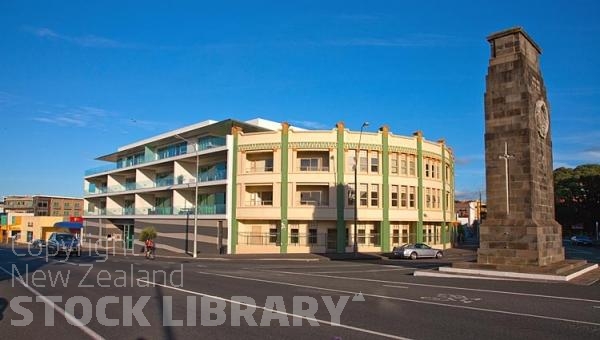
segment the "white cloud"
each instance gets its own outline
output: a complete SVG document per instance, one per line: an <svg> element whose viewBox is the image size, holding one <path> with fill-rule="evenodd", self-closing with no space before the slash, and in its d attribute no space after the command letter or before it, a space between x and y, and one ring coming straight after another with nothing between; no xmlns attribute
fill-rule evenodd
<svg viewBox="0 0 600 340"><path fill-rule="evenodd" d="M137 48L141 47L140 45L120 42L112 39L93 35L75 36L64 35L45 27L38 28L34 27L24 27L25 30L41 38L57 40L68 42L77 45L85 47L104 48Z"/></svg>

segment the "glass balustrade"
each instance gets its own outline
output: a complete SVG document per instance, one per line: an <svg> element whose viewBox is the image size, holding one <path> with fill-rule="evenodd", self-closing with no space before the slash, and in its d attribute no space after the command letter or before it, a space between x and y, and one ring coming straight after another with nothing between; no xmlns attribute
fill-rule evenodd
<svg viewBox="0 0 600 340"><path fill-rule="evenodd" d="M180 156L184 154L189 155L193 155L193 153L187 152L185 145L176 145L173 150L167 150L166 152L158 153L152 155L144 156L143 158L137 157L133 161L121 160L112 164L105 165L85 170L84 175L86 176L90 176L119 169L137 166L158 160L163 160ZM202 151L224 146L226 145L226 138L224 137L210 136L212 137L202 138L198 141L198 150Z"/></svg>

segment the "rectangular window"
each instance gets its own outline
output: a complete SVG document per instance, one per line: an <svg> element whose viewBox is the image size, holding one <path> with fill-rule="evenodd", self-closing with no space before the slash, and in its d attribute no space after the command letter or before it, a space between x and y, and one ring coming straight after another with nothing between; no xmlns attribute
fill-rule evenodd
<svg viewBox="0 0 600 340"><path fill-rule="evenodd" d="M425 176L427 179L430 175L430 168L429 159L426 159L425 162Z"/></svg>
<svg viewBox="0 0 600 340"><path fill-rule="evenodd" d="M359 165L360 163L359 170L361 172L365 172L365 174L368 170L368 160L367 151L365 150L361 150L359 154Z"/></svg>
<svg viewBox="0 0 600 340"><path fill-rule="evenodd" d="M276 228L270 228L269 231L269 243L270 243L274 244L279 243L279 236L278 229Z"/></svg>
<svg viewBox="0 0 600 340"><path fill-rule="evenodd" d="M410 208L414 208L415 207L416 191L414 186L410 186L412 187L409 187L409 206Z"/></svg>
<svg viewBox="0 0 600 340"><path fill-rule="evenodd" d="M273 204L273 193L271 192L254 192L250 193L250 205L253 206L272 206Z"/></svg>
<svg viewBox="0 0 600 340"><path fill-rule="evenodd" d="M317 244L317 230L316 228L312 228L310 229L309 230L308 238L308 242L310 245L314 245Z"/></svg>
<svg viewBox="0 0 600 340"><path fill-rule="evenodd" d="M426 208L431 208L431 190L430 188L426 188Z"/></svg>
<svg viewBox="0 0 600 340"><path fill-rule="evenodd" d="M271 158L269 158L264 160L264 171L267 172L273 172L273 159Z"/></svg>
<svg viewBox="0 0 600 340"><path fill-rule="evenodd" d="M401 189L401 207L405 208L407 207L407 203L408 199L407 200L408 191L408 187L406 186L402 186Z"/></svg>
<svg viewBox="0 0 600 340"><path fill-rule="evenodd" d="M400 163L400 174L403 175L407 175L407 155L405 154L401 154Z"/></svg>
<svg viewBox="0 0 600 340"><path fill-rule="evenodd" d="M394 245L398 245L400 242L400 231L398 226L394 226L392 232L392 244Z"/></svg>
<svg viewBox="0 0 600 340"><path fill-rule="evenodd" d="M357 232L357 242L358 244L362 244L364 245L366 241L366 236L365 229L358 229Z"/></svg>
<svg viewBox="0 0 600 340"><path fill-rule="evenodd" d="M356 198L355 187L353 183L350 183L348 186L348 195L347 193L348 201L348 206L354 206L355 202L354 204Z"/></svg>
<svg viewBox="0 0 600 340"><path fill-rule="evenodd" d="M392 174L397 174L398 172L398 155L397 153L393 153L391 154L390 163L390 170Z"/></svg>
<svg viewBox="0 0 600 340"><path fill-rule="evenodd" d="M378 207L379 188L378 184L372 184L371 187L371 207Z"/></svg>
<svg viewBox="0 0 600 340"><path fill-rule="evenodd" d="M431 165L431 178L436 178L436 161L434 160Z"/></svg>
<svg viewBox="0 0 600 340"><path fill-rule="evenodd" d="M377 151L373 151L370 153L371 163L371 173L378 173L379 169L379 154Z"/></svg>
<svg viewBox="0 0 600 340"><path fill-rule="evenodd" d="M346 158L346 167L348 172L354 172L356 161L356 150L348 150Z"/></svg>
<svg viewBox="0 0 600 340"><path fill-rule="evenodd" d="M360 184L360 205L363 206L368 206L368 185L366 184Z"/></svg>
<svg viewBox="0 0 600 340"><path fill-rule="evenodd" d="M290 229L290 243L293 244L298 244L299 242L299 229L297 228L294 228Z"/></svg>
<svg viewBox="0 0 600 340"><path fill-rule="evenodd" d="M416 172L416 166L415 159L415 155L410 155L408 156L409 160L409 175L411 176L415 176Z"/></svg>
<svg viewBox="0 0 600 340"><path fill-rule="evenodd" d="M170 145L166 147L160 148L157 151L157 153L158 159L162 159L170 157L178 156L179 155L186 154L187 150L187 142L181 142L176 144ZM129 163L129 158L128 161Z"/></svg>
<svg viewBox="0 0 600 340"><path fill-rule="evenodd" d="M300 192L300 204L303 205L307 205L320 206L321 204L321 192L317 191L303 191L305 192Z"/></svg>
<svg viewBox="0 0 600 340"><path fill-rule="evenodd" d="M320 169L319 163L320 159L316 158L302 158L304 159L300 159L300 171L319 171Z"/></svg>
<svg viewBox="0 0 600 340"><path fill-rule="evenodd" d="M398 198L399 191L398 193L399 189L398 185L392 185L391 188L391 206L394 207L398 207L398 202L399 196Z"/></svg>

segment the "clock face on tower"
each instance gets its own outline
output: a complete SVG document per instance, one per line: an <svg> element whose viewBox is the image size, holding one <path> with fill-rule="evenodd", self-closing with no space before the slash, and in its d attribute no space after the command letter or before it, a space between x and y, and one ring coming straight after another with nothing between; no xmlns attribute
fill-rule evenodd
<svg viewBox="0 0 600 340"><path fill-rule="evenodd" d="M535 118L537 126L537 131L541 138L546 138L549 128L549 118L547 104L541 99L536 102L535 107Z"/></svg>

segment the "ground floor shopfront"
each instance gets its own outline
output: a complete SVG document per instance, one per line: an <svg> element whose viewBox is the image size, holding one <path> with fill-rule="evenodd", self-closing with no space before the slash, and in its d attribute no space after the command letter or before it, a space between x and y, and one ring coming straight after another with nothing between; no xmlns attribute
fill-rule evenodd
<svg viewBox="0 0 600 340"><path fill-rule="evenodd" d="M346 222L341 229L336 221L290 221L286 224L276 221L245 221L238 221L237 243L233 247L235 253L334 253L353 252L355 241L359 252L389 252L393 247L408 243L423 242L443 249L451 247L453 238L453 229L451 224L446 224L445 229L441 223L433 223L420 225L416 222L391 222L387 228L382 227L382 222L374 221L358 222L355 229L354 222Z"/></svg>
<svg viewBox="0 0 600 340"><path fill-rule="evenodd" d="M345 221L342 230L336 221L290 221L284 224L279 221L267 220L238 220L235 234L229 234L228 221L223 219L202 219L197 222L197 235L194 239L194 222L193 219L125 219L96 218L85 220L83 235L84 240L89 243L114 244L126 249L134 249L143 245L139 238L141 231L147 227L152 227L158 232L157 247L172 252L193 255L194 243L197 239L196 251L200 254L224 254L325 253L334 253L353 252L355 241L359 252L389 252L396 246L408 243L423 242L431 246L444 249L452 247L455 234L452 223L445 223L390 222L387 227L378 221L358 222L355 230L353 221Z"/></svg>

